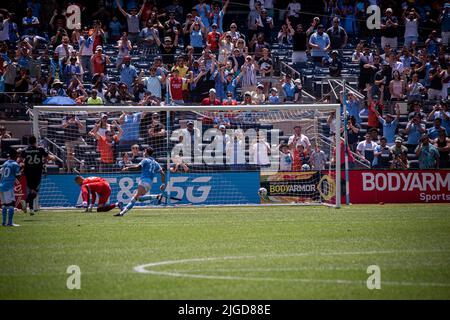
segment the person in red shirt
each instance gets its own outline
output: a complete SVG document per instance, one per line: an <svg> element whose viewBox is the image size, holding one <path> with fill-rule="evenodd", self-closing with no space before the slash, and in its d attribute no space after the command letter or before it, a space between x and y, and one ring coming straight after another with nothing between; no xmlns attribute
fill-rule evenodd
<svg viewBox="0 0 450 320"><path fill-rule="evenodd" d="M216 98L216 90L213 88L212 87L209 91L209 96L203 99L202 101L202 105L221 105L220 101ZM204 116L202 120L202 123L205 124L209 124L213 123L214 115L210 112L204 112Z"/></svg>
<svg viewBox="0 0 450 320"><path fill-rule="evenodd" d="M118 144L123 133L121 126L115 121L111 124L111 130L106 130L104 136L98 133L100 127L100 123L97 123L92 131L92 136L93 134L98 142L98 150L100 153L101 162L101 166L100 171L104 171L112 167L115 163L114 150L114 146ZM114 131L110 131L114 128L118 128L118 134L114 134Z"/></svg>
<svg viewBox="0 0 450 320"><path fill-rule="evenodd" d="M212 31L208 33L207 38L207 43L210 47L212 52L217 53L219 48L219 44L221 37L220 31L219 33L217 30L218 28L216 23L215 23L210 27L212 27Z"/></svg>
<svg viewBox="0 0 450 320"><path fill-rule="evenodd" d="M377 113L382 114L384 107L383 102L383 98L384 86L380 86L380 98L376 95L372 96L371 92L371 88L368 89L368 127L371 128L378 128L380 125Z"/></svg>
<svg viewBox="0 0 450 320"><path fill-rule="evenodd" d="M202 105L221 105L220 101L216 98L216 90L213 88L212 87L209 91L209 96L203 99L202 101Z"/></svg>
<svg viewBox="0 0 450 320"><path fill-rule="evenodd" d="M182 105L184 104L183 95L183 89L182 91L183 83L184 79L179 76L179 70L174 68L172 76L169 77L170 94L171 100L174 104L178 105Z"/></svg>
<svg viewBox="0 0 450 320"><path fill-rule="evenodd" d="M309 164L309 155L307 150L305 150L304 146L301 144L297 144L297 146L293 151L293 160L292 171L302 171L302 168L303 164Z"/></svg>
<svg viewBox="0 0 450 320"><path fill-rule="evenodd" d="M122 211L123 204L119 202L112 204L106 204L110 196L111 192L111 188L108 182L102 178L98 177L93 177L83 178L82 176L77 176L74 181L81 187L81 191L83 203L82 206L88 211L92 211L94 203L95 205L97 193L99 197L97 212L106 212L111 210L117 207Z"/></svg>

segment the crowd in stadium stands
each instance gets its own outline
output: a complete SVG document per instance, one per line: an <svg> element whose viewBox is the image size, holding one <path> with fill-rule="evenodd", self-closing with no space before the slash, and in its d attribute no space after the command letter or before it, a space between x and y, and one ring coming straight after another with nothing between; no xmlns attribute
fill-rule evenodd
<svg viewBox="0 0 450 320"><path fill-rule="evenodd" d="M233 105L302 103L304 84L303 72L307 69L327 68L330 78L341 78L345 58L342 51L349 48L354 50L350 63L359 64L357 91L337 98L341 102L346 98L348 144L355 157L372 167L404 169L409 167L408 154L416 154L419 168L449 167L450 113L447 102L450 79L450 57L447 50L450 33L450 4L446 1L406 0L326 0L313 3L297 0L199 1L115 0L57 2L53 0L19 0L3 4L0 10L0 98L2 102L41 104L47 97L66 97L78 105L128 104L141 105ZM117 122L108 123L108 114L103 115L88 136L96 139L102 168L133 163L144 117L146 121L145 135L150 145L162 146L167 131L157 114L138 113L123 113ZM300 171L304 163L313 168L324 168L325 156L319 146L313 146L297 126L294 135L280 147L280 166ZM74 115L63 119L63 128L68 134L65 143L68 171L73 169L73 150L82 138L79 133L83 123ZM267 165L271 151L268 143L258 137L250 148L251 156L259 165ZM381 7L380 30L369 30L367 7L375 3ZM294 72L280 72L274 47L290 49L289 64ZM79 5L82 19L69 29L74 13L65 10L71 4ZM179 142L199 134L189 120ZM220 130L230 127L230 120L212 118L212 122ZM401 104L407 104L409 113L405 125L401 127ZM336 116L331 113L327 121L332 134L336 127ZM8 137L4 127L0 127L1 140ZM188 170L184 163L179 162L176 170ZM229 15L230 7L239 15ZM246 19L240 20L244 12Z"/></svg>

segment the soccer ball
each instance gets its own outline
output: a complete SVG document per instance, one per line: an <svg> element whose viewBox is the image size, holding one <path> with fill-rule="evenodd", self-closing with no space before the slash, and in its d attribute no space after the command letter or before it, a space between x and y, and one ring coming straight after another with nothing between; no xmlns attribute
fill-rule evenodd
<svg viewBox="0 0 450 320"><path fill-rule="evenodd" d="M267 195L267 189L265 188L260 188L258 192L259 196L265 198Z"/></svg>
<svg viewBox="0 0 450 320"><path fill-rule="evenodd" d="M302 167L302 171L309 171L310 170L310 166L307 164L303 164Z"/></svg>

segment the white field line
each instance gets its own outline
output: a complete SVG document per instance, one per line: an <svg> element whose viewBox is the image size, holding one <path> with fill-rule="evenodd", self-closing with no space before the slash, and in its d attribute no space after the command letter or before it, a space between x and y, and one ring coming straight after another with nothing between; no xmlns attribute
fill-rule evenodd
<svg viewBox="0 0 450 320"><path fill-rule="evenodd" d="M247 256L235 256L195 258L189 259L171 260L155 262L141 265L134 267L134 270L139 273L176 277L201 279L222 280L264 281L285 282L323 283L324 284L347 284L364 285L365 281L360 281L340 279L320 279L294 278L284 279L268 277L251 277L192 274L179 272L159 271L148 269L154 267L168 265L181 264L197 262L252 259L275 257L315 256L328 256L351 255L397 254L402 253L412 254L417 253L445 253L450 251L444 250L417 250L413 251L407 250L404 251L391 250L387 251L346 252L310 253L280 254L270 254ZM382 281L382 285L401 286L443 287L450 287L450 283L417 282L401 281ZM258 269L254 269L256 272Z"/></svg>

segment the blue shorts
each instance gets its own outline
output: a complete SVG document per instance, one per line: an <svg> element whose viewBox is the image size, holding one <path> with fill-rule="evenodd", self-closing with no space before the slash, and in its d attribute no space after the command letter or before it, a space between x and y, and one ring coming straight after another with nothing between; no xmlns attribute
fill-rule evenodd
<svg viewBox="0 0 450 320"><path fill-rule="evenodd" d="M141 186L147 191L145 192L149 192L152 188L152 186L153 182L152 179L148 179L148 178L146 179L141 179L139 183L139 186Z"/></svg>

